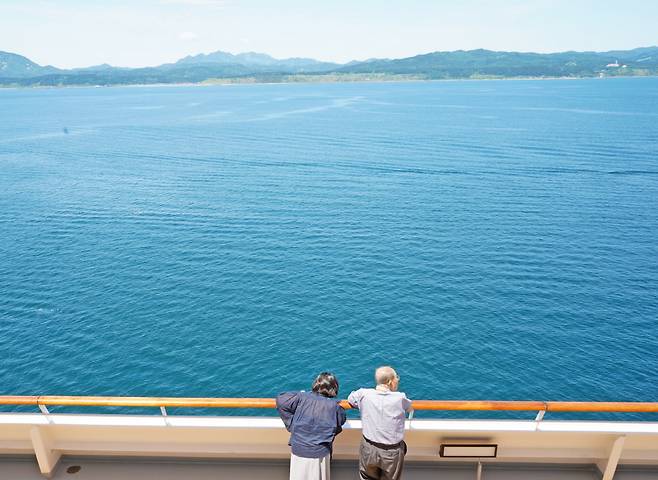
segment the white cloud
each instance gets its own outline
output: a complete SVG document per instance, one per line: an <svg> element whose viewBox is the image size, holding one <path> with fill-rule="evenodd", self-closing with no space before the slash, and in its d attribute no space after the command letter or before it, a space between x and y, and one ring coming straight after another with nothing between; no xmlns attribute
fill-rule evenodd
<svg viewBox="0 0 658 480"><path fill-rule="evenodd" d="M197 40L199 37L196 33L187 31L189 32L183 32L179 33L178 38L181 40L188 41Z"/></svg>

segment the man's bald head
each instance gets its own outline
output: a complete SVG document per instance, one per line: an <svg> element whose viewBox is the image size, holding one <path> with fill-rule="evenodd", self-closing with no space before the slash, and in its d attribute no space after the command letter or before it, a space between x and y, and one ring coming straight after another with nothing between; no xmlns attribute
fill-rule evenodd
<svg viewBox="0 0 658 480"><path fill-rule="evenodd" d="M392 367L388 366L382 366L377 368L375 372L375 378L377 385L382 385L386 386L390 388L399 380L399 378L396 372Z"/></svg>

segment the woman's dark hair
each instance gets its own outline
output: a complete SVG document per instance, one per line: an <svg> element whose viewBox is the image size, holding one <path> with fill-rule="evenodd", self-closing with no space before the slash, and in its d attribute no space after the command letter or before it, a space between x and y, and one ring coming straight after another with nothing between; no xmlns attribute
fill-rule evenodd
<svg viewBox="0 0 658 480"><path fill-rule="evenodd" d="M326 397L333 398L338 395L339 388L339 384L337 379L335 375L329 372L323 372L318 375L313 383L312 387L312 391Z"/></svg>

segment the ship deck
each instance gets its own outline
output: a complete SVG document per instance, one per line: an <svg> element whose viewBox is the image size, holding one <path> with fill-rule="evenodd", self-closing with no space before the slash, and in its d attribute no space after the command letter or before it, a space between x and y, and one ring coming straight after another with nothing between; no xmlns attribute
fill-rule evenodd
<svg viewBox="0 0 658 480"><path fill-rule="evenodd" d="M167 458L151 458L63 457L51 478L55 480L114 480L124 478L138 480L182 480L192 478L196 480L234 480L264 478L275 480L286 480L288 476L288 462L281 460L252 461L238 460L198 460ZM600 480L602 476L595 465L549 465L489 464L483 463L482 480ZM441 479L446 480L475 480L477 476L476 463L463 463L441 464L421 462L409 462L405 467L405 480ZM43 480L36 460L29 456L0 457L0 480ZM620 467L614 476L614 480L655 480L658 476L658 467ZM357 478L355 461L338 460L332 463L332 480L345 480ZM75 473L68 473L69 467L81 467L72 469Z"/></svg>

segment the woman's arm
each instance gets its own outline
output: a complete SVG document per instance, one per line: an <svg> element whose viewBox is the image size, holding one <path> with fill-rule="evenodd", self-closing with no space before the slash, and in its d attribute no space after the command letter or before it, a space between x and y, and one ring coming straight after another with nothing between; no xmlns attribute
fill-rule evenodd
<svg viewBox="0 0 658 480"><path fill-rule="evenodd" d="M293 417L299 403L299 392L285 392L280 394L276 398L276 408L287 430L290 431L292 425Z"/></svg>
<svg viewBox="0 0 658 480"><path fill-rule="evenodd" d="M338 423L341 427L346 421L346 413L345 409L341 406L339 404L338 417Z"/></svg>
<svg viewBox="0 0 658 480"><path fill-rule="evenodd" d="M342 426L346 421L346 415L345 411L343 407L339 405L337 405L337 420L336 435L337 435L342 432Z"/></svg>

